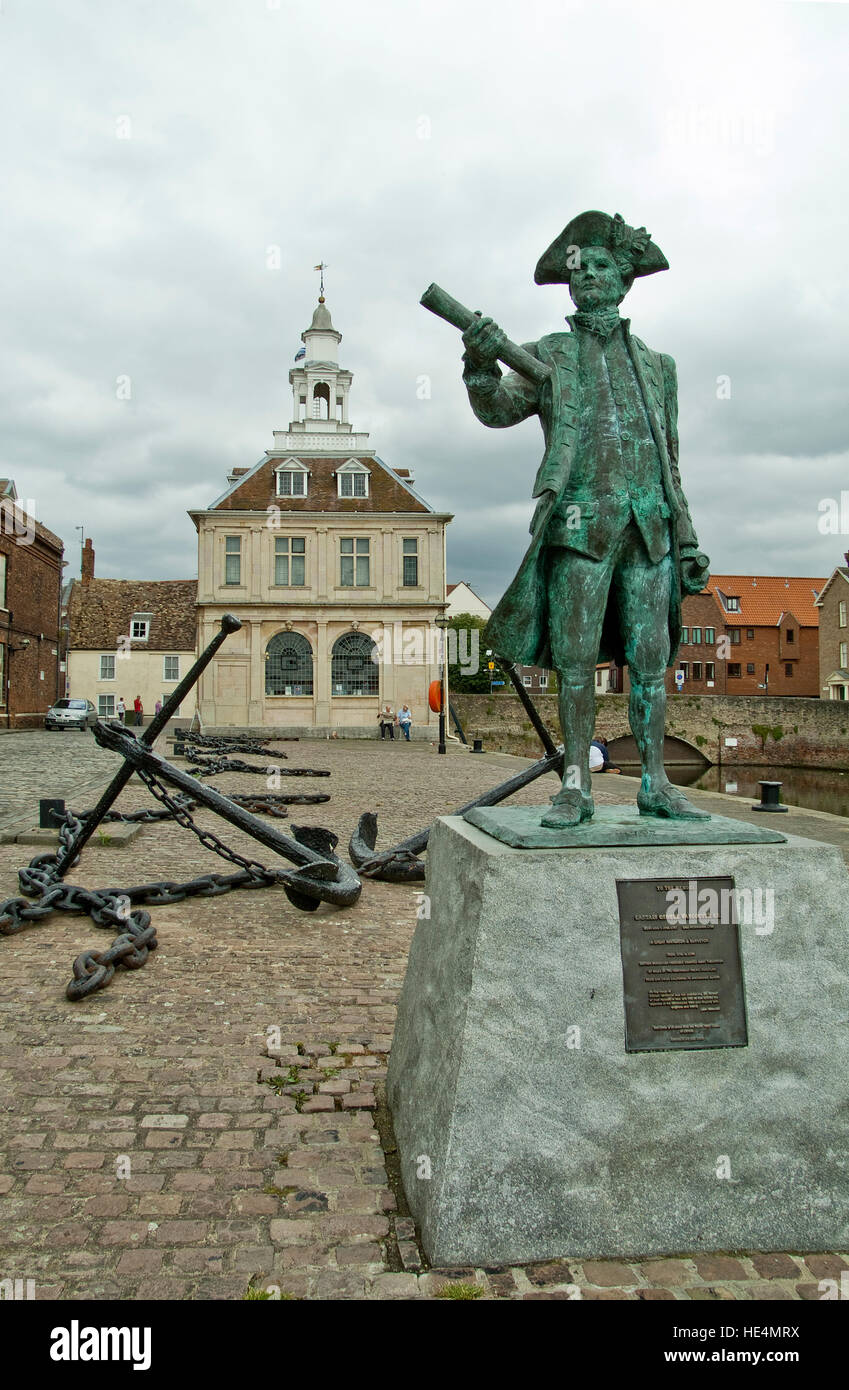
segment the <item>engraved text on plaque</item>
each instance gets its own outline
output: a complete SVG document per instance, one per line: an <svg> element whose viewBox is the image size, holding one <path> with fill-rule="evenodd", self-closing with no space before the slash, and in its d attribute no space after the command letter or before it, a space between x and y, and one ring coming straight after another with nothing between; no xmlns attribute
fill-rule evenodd
<svg viewBox="0 0 849 1390"><path fill-rule="evenodd" d="M624 993L627 1052L747 1046L748 1038L734 884L732 877L617 880Z"/></svg>

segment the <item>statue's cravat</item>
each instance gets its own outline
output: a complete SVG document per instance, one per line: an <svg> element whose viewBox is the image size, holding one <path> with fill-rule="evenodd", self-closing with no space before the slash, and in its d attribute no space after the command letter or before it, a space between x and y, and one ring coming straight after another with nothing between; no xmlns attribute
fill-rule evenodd
<svg viewBox="0 0 849 1390"><path fill-rule="evenodd" d="M618 326L623 321L620 316L617 307L594 310L577 311L571 318L577 327L586 329L604 338L608 337Z"/></svg>

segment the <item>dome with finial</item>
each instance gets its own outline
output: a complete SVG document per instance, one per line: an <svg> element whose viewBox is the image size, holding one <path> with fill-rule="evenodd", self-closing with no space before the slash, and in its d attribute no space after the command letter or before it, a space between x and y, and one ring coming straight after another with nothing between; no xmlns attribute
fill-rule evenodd
<svg viewBox="0 0 849 1390"><path fill-rule="evenodd" d="M330 313L325 304L324 296L320 296L318 304L313 314L312 321L310 327L311 330L327 330L334 331Z"/></svg>

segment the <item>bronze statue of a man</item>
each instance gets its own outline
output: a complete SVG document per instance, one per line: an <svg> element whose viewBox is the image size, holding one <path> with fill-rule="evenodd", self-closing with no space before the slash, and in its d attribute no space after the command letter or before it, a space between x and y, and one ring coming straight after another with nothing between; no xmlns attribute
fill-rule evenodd
<svg viewBox="0 0 849 1390"><path fill-rule="evenodd" d="M464 379L474 413L486 426L505 427L539 415L547 445L532 495L539 499L531 525L532 542L518 573L490 618L485 639L501 657L523 664L556 668L559 680L559 710L565 748L563 785L541 823L552 828L572 827L594 815L588 759L595 714L595 667L598 660L628 664L631 684L629 718L643 767L637 807L642 815L689 819L703 817L665 775L663 753L666 699L664 675L680 641L681 593L699 593L708 578L708 557L701 553L681 485L678 464L676 368L672 358L648 349L631 331L617 309L637 277L668 269L667 261L644 228L632 229L621 219L593 210L575 217L542 256L535 270L536 284L567 284L577 311L567 319L571 331L547 335L524 349L551 369L542 385L512 371L504 378L496 362L508 340L491 318L479 318L464 332Z"/></svg>

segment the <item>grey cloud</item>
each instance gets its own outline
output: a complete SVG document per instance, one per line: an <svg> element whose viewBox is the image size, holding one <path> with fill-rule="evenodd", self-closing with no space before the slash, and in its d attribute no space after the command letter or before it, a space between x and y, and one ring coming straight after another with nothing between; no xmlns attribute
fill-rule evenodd
<svg viewBox="0 0 849 1390"><path fill-rule="evenodd" d="M840 69L848 7L803 5L760 9L622 4L392 4L299 6L198 0L175 6L72 0L50 15L4 6L0 141L6 197L4 331L0 360L1 473L10 473L76 557L74 526L84 521L94 539L100 574L167 578L195 573L195 533L185 510L218 496L233 465L251 466L289 418L288 370L316 296L315 262L328 260L328 299L354 379L351 413L387 463L414 468L420 493L457 517L449 530L449 569L494 601L526 546L530 488L542 447L536 421L507 432L486 431L471 415L460 380L460 336L418 308L418 296L433 278L471 306L493 314L520 342L557 329L570 307L565 291L532 285L535 259L574 212L596 205L646 224L670 258L671 272L637 285L625 305L638 335L679 362L682 467L701 539L719 569L829 573L849 541L816 531L816 501L846 485L845 335L847 280L845 198L835 178L846 150L847 100ZM131 377L132 401L115 400L116 377ZM716 378L730 376L731 400L716 399ZM416 398L419 376L431 377L431 399ZM116 120L129 116L131 139L118 139ZM267 268L268 247L280 247L280 270Z"/></svg>

